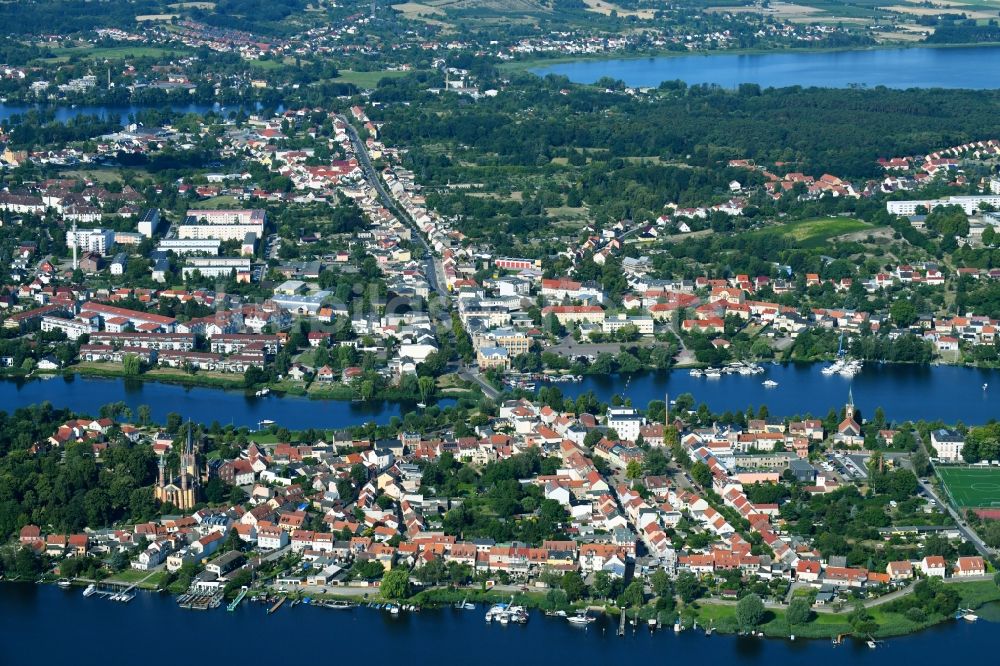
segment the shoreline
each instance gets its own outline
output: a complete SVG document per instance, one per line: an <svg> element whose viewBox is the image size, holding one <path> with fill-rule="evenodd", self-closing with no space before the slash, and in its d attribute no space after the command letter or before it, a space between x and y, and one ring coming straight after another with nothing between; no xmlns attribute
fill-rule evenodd
<svg viewBox="0 0 1000 666"><path fill-rule="evenodd" d="M418 402L418 397L409 398L401 396L394 390L372 396L369 400L363 400L351 387L338 383L328 389L312 391L302 387L288 387L279 382L260 385L248 389L240 379L229 380L224 378L177 374L153 374L145 373L130 376L117 369L73 365L59 371L43 372L36 371L28 375L0 375L0 380L22 383L37 381L50 381L56 378L72 378L117 380L207 389L238 393L250 398L260 388L267 388L269 393L280 399L287 397L306 399L311 401L348 403L360 401L405 404ZM476 396L476 389L453 388L440 390L428 399L428 406L434 406L442 400L457 400Z"/></svg>

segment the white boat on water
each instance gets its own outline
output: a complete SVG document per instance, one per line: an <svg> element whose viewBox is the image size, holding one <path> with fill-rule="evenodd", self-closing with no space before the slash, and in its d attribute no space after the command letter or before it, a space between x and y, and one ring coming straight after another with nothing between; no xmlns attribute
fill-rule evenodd
<svg viewBox="0 0 1000 666"><path fill-rule="evenodd" d="M820 372L825 375L832 375L840 372L844 365L843 361L839 359L829 366L825 367Z"/></svg>
<svg viewBox="0 0 1000 666"><path fill-rule="evenodd" d="M761 383L765 387L770 388L777 387L779 383L775 381L770 379L765 380Z"/></svg>
<svg viewBox="0 0 1000 666"><path fill-rule="evenodd" d="M696 368L689 371L689 375L692 377L703 377L705 373L701 370Z"/></svg>
<svg viewBox="0 0 1000 666"><path fill-rule="evenodd" d="M963 614L963 619L970 622L974 622L979 619L978 615L970 611Z"/></svg>
<svg viewBox="0 0 1000 666"><path fill-rule="evenodd" d="M256 391L255 396L258 397L263 397L269 394L270 393L270 389L266 387Z"/></svg>
<svg viewBox="0 0 1000 666"><path fill-rule="evenodd" d="M89 597L96 593L97 589L94 584L89 584L83 592L83 597Z"/></svg>
<svg viewBox="0 0 1000 666"><path fill-rule="evenodd" d="M593 622L596 618L590 616L585 612L567 617L568 622L574 625L583 626L587 625Z"/></svg>
<svg viewBox="0 0 1000 666"><path fill-rule="evenodd" d="M674 632L676 633L680 633L683 629L683 627L679 619L675 622L674 627Z"/></svg>
<svg viewBox="0 0 1000 666"><path fill-rule="evenodd" d="M720 378L722 374L721 370L717 368L710 368L704 371L704 375L706 378L715 379Z"/></svg>
<svg viewBox="0 0 1000 666"><path fill-rule="evenodd" d="M72 584L70 580L64 578L58 580L56 584L61 588L68 589Z"/></svg>

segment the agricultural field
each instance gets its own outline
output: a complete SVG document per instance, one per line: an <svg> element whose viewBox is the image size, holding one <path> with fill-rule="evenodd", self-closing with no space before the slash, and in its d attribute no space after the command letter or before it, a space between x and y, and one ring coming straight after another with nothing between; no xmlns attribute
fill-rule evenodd
<svg viewBox="0 0 1000 666"><path fill-rule="evenodd" d="M1000 507L1000 468L954 467L938 467L937 472L949 495L959 507L968 508Z"/></svg>
<svg viewBox="0 0 1000 666"><path fill-rule="evenodd" d="M867 223L850 217L826 217L798 221L764 229L755 233L766 235L776 235L791 239L799 246L804 248L817 247L821 246L832 239L846 234L855 233L870 228Z"/></svg>

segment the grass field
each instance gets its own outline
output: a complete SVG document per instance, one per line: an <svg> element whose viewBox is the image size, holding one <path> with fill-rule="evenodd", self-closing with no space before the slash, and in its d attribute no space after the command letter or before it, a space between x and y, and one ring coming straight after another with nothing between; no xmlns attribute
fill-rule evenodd
<svg viewBox="0 0 1000 666"><path fill-rule="evenodd" d="M1000 507L1000 469L994 468L938 467L937 472L951 496L957 505L964 508L977 507Z"/></svg>
<svg viewBox="0 0 1000 666"><path fill-rule="evenodd" d="M779 235L796 242L800 247L807 248L821 246L833 238L839 236L864 230L870 227L867 223L853 218L845 217L825 217L792 222L774 227L769 227L755 233L766 235Z"/></svg>
<svg viewBox="0 0 1000 666"><path fill-rule="evenodd" d="M410 72L398 71L373 71L369 72L361 71L341 70L335 81L345 83L351 83L361 88L374 89L379 81L384 78L396 78L404 76Z"/></svg>

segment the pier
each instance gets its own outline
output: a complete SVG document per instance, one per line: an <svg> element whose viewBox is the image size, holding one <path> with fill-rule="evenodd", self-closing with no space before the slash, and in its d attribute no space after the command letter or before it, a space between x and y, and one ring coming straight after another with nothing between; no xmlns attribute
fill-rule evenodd
<svg viewBox="0 0 1000 666"><path fill-rule="evenodd" d="M223 592L221 591L211 594L189 592L177 598L177 602L179 607L191 610L205 610L214 609L221 605L223 598Z"/></svg>
<svg viewBox="0 0 1000 666"><path fill-rule="evenodd" d="M620 617L620 620L617 635L620 636L625 636L626 616L626 611L623 607Z"/></svg>
<svg viewBox="0 0 1000 666"><path fill-rule="evenodd" d="M236 609L248 593L248 587L243 587L238 595L227 607L227 611L232 612L236 610Z"/></svg>

